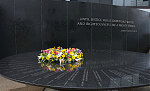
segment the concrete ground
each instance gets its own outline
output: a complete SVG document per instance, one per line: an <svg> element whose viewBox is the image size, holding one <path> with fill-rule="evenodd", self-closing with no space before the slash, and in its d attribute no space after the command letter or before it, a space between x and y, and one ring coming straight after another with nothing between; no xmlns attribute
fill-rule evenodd
<svg viewBox="0 0 150 91"><path fill-rule="evenodd" d="M35 86L28 85L20 83L13 81L10 80L5 78L0 75L0 91L43 91L43 89L45 89L43 87ZM150 91L150 86L146 86L146 87L132 88L125 89L113 90L97 90L100 91ZM58 91L59 90L49 89L51 88L46 88L44 91ZM94 91L93 89L92 91Z"/></svg>
<svg viewBox="0 0 150 91"><path fill-rule="evenodd" d="M10 80L5 78L0 75L0 91L42 91L43 89L43 87L33 86L20 83L13 81Z"/></svg>

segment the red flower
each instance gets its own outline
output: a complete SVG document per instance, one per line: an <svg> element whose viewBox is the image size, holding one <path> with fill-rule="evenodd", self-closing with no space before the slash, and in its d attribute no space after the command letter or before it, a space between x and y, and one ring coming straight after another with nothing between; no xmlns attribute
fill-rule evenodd
<svg viewBox="0 0 150 91"><path fill-rule="evenodd" d="M45 53L45 50L43 50L43 53Z"/></svg>
<svg viewBox="0 0 150 91"><path fill-rule="evenodd" d="M57 55L58 55L58 52L54 53Z"/></svg>
<svg viewBox="0 0 150 91"><path fill-rule="evenodd" d="M47 53L49 53L48 49L46 52Z"/></svg>
<svg viewBox="0 0 150 91"><path fill-rule="evenodd" d="M54 51L55 54L58 55L58 52Z"/></svg>

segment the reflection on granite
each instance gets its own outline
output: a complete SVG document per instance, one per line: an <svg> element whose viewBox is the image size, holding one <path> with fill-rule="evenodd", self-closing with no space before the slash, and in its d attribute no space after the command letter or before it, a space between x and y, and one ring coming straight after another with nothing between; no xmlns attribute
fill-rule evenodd
<svg viewBox="0 0 150 91"><path fill-rule="evenodd" d="M51 63L43 64L45 63L41 64L42 69L44 70L57 72L60 71L66 71L70 72L80 69L82 64L83 64L83 61L78 61L80 62L68 63L61 64L57 63Z"/></svg>
<svg viewBox="0 0 150 91"><path fill-rule="evenodd" d="M40 52L34 52L21 54L8 57L0 60L0 74L13 80L29 84L38 85L46 87L51 87L59 89L113 89L122 88L126 87L130 87L141 86L150 85L150 56L149 54L134 52L127 51L97 50L93 50L92 52L88 52L84 53L84 60L81 68L79 69L74 69L74 71L70 71L66 70L62 71L49 71L41 69L41 65L37 63L37 56ZM52 67L57 67L57 65L56 65ZM72 66L74 65L69 65Z"/></svg>

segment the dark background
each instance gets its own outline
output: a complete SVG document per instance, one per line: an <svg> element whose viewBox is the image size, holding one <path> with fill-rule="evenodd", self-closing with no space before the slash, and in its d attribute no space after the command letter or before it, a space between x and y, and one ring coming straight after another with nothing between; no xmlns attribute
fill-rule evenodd
<svg viewBox="0 0 150 91"><path fill-rule="evenodd" d="M70 47L76 47L81 49L85 52L98 49L105 50L125 50L139 52L147 52L150 46L150 17L150 13L139 10L137 8L121 7L113 6L109 5L92 3L86 2L68 2L62 1L40 0L0 0L0 41L1 39L0 48L0 58L15 54L34 51L40 51L41 49L45 49L51 47L57 46L61 46L65 48ZM101 18L131 20L135 21L136 28L138 32L134 33L125 32L123 33L119 31L122 29L129 29L127 28L109 27L87 26L77 26L77 22L80 17L96 17Z"/></svg>

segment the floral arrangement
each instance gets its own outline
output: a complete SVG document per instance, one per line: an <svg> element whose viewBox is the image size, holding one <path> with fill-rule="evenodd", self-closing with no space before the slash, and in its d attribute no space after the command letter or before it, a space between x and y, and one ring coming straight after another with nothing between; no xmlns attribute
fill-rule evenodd
<svg viewBox="0 0 150 91"><path fill-rule="evenodd" d="M79 61L83 60L83 54L81 50L77 48L72 48L64 49L61 47L54 48L56 47L52 48L50 48L45 50L41 50L41 52L39 56L38 55L38 60L39 62L37 63L41 63L41 65L43 68L46 64L47 66L45 67L49 67L49 64L52 63L56 63L60 65L68 63L81 62Z"/></svg>

